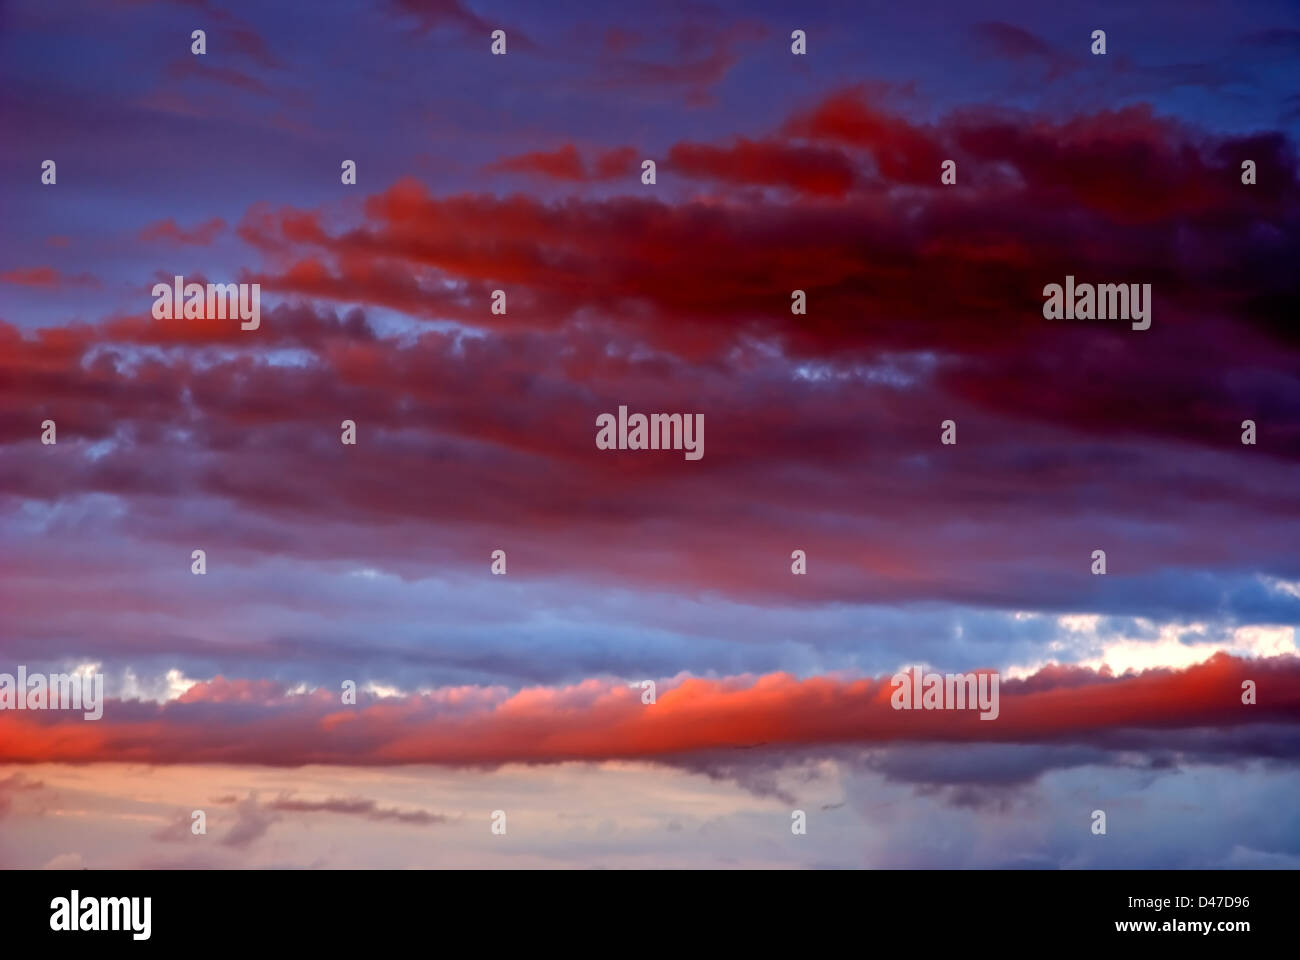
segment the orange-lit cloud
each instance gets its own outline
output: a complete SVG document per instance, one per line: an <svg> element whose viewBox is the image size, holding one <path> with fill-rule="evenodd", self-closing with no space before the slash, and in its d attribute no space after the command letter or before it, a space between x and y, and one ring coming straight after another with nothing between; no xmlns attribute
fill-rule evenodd
<svg viewBox="0 0 1300 960"><path fill-rule="evenodd" d="M757 747L763 749L916 743L1105 743L1128 731L1159 731L1170 737L1200 729L1300 723L1300 659L1290 656L1250 661L1221 654L1185 670L1153 670L1116 677L1079 667L1047 667L1032 676L1001 684L999 717L983 721L975 711L892 709L890 678L795 677L785 674L709 679L689 678L662 688L655 704L643 704L639 691L622 683L593 679L567 687L496 691L481 699L435 693L385 699L363 698L358 706L344 706L334 690L294 696L264 682L216 680L194 686L180 700L164 704L109 702L99 722L56 711L8 712L0 715L0 762L96 762L398 765L424 763L459 766L617 759L666 759L698 752ZM1245 680L1256 683L1258 703L1242 704Z"/></svg>

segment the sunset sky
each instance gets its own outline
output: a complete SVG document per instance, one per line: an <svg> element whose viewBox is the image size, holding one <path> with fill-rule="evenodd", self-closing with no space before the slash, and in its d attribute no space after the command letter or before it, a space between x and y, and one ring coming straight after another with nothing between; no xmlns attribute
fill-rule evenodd
<svg viewBox="0 0 1300 960"><path fill-rule="evenodd" d="M1300 867L1300 7L1286 2L943 3L386 0L297 4L130 0L9 0L0 14L0 673L102 672L108 701L97 722L70 711L0 712L0 867ZM1001 674L1001 715L891 710L889 677L908 665ZM628 410L704 415L705 455L596 449L596 417ZM180 275L193 282L261 284L261 328L223 319L154 319L152 287ZM1043 319L1044 285L1078 282L1152 284L1152 321ZM507 835L489 833L491 811L507 811ZM807 836L791 834L791 811L807 812ZM357 445L339 443L343 419L356 421ZM806 30L808 54L791 54L792 30Z"/></svg>

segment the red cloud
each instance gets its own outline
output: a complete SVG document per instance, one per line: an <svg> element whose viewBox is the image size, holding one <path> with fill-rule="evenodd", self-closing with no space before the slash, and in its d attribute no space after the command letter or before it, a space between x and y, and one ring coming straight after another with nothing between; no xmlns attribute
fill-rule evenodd
<svg viewBox="0 0 1300 960"><path fill-rule="evenodd" d="M614 179L628 174L635 170L636 151L631 146L600 152L589 167L573 144L568 144L554 151L537 151L506 158L488 166L486 170L494 172L509 172L533 174L561 181L579 182Z"/></svg>
<svg viewBox="0 0 1300 960"><path fill-rule="evenodd" d="M54 288L59 286L61 276L59 271L51 267L35 267L11 270L0 274L0 282L23 286Z"/></svg>
<svg viewBox="0 0 1300 960"><path fill-rule="evenodd" d="M140 231L139 239L144 242L162 240L184 245L207 246L226 228L226 222L220 217L210 219L188 230L179 227L175 220L170 218L149 224Z"/></svg>
<svg viewBox="0 0 1300 960"><path fill-rule="evenodd" d="M760 745L769 749L910 742L1085 743L1104 745L1125 731L1161 731L1167 736L1201 728L1300 723L1300 657L1245 660L1222 654L1185 670L1159 669L1116 677L1082 668L1050 667L1027 679L1002 683L998 719L983 721L975 710L893 710L889 678L794 677L787 674L687 680L660 690L655 704L642 704L640 693L623 683L591 680L566 688L534 688L475 699L438 693L341 706L336 692L325 690L297 697L260 683L257 697L244 696L254 688L216 680L200 694L161 706L109 701L100 722L59 711L0 714L0 762L105 762L395 765L418 762L456 766L618 759L668 759L697 752ZM1258 684L1258 704L1242 705L1244 680Z"/></svg>
<svg viewBox="0 0 1300 960"><path fill-rule="evenodd" d="M1170 491L1159 506L1171 517L1205 517L1176 546L1150 537L1124 546L1127 570L1149 572L1184 556L1235 568L1286 555L1289 528L1276 520L1290 483L1283 458L1300 456L1300 426L1294 419L1294 284L1284 265L1300 214L1290 143L1266 138L1247 142L1260 164L1284 173L1252 190L1232 191L1238 141L1197 137L1142 110L1066 120L970 112L923 130L840 93L790 123L845 152L919 139L964 150L960 188L885 189L869 178L833 204L796 194L671 202L635 194L548 203L525 196L438 195L411 179L368 197L359 223L336 228L329 211L253 207L237 230L267 261L238 279L261 283L268 299L295 295L483 326L486 339L432 331L402 339L377 337L363 317L268 300L255 336L228 321L154 321L146 308L99 324L0 330L0 426L10 490L44 501L87 492L217 495L237 501L252 525L294 512L438 524L445 549L458 556L477 531L503 529L552 570L580 570L610 580L768 596L774 591L860 601L936 595L979 603L1046 589L1012 584L999 567L1038 550L1056 577L1079 549L1077 502L1104 504L1113 537L1154 508L1137 474ZM674 459L595 454L592 418L633 396L649 410L700 409L711 424L704 466L685 474ZM1068 273L1102 279L1157 279L1157 341L1102 326L1042 320L1040 289ZM376 437L408 437L320 471L323 410L345 410ZM693 150L700 169L741 181L799 173L796 148L761 140L791 164L743 161L734 144ZM34 423L55 416L61 441L129 437L95 463L29 457ZM770 562L797 536L827 572L805 586L772 587ZM953 416L979 444L979 460L952 451L960 470L929 470L938 423ZM1232 502L1245 528L1225 538L1206 498L1231 499L1238 470L1251 470L1253 496ZM634 517L662 514L663 562L625 549ZM1064 152L1091 158L1098 168L1067 184L1049 169ZM429 550L373 547L386 561L431 562ZM448 451L434 499L418 464ZM267 367L260 353L292 347L303 365ZM1239 444L1244 416L1261 422L1259 450ZM509 316L489 315L489 292L509 290ZM813 503L838 519L833 528L788 505ZM1095 434L1122 444L1098 459L1083 441ZM808 315L790 315L790 290L808 291ZM976 541L988 573L973 575L964 557ZM306 535L287 549L315 558L322 545ZM260 445L248 426L284 432L273 446ZM168 347L140 362L129 345ZM217 344L242 350L201 356L198 348ZM1118 215L1134 188L1150 195ZM1188 188L1171 194L1160 185L1165 175Z"/></svg>
<svg viewBox="0 0 1300 960"><path fill-rule="evenodd" d="M504 159L487 167L492 171L534 173L560 180L583 181L587 176L584 164L575 146L569 144L553 152L532 152Z"/></svg>
<svg viewBox="0 0 1300 960"><path fill-rule="evenodd" d="M1053 52L1051 47L1034 34L1019 27L1001 22L985 22L975 25L973 32L979 42L988 48L993 56L1010 60L1045 60L1052 58Z"/></svg>
<svg viewBox="0 0 1300 960"><path fill-rule="evenodd" d="M679 143L669 151L670 168L675 172L736 183L786 187L809 195L841 197L851 189L855 180L855 165L840 151L793 146L771 141L754 142L742 138L729 147L717 147L705 144Z"/></svg>
<svg viewBox="0 0 1300 960"><path fill-rule="evenodd" d="M100 281L93 276L85 273L72 276L67 275L52 267L38 267L14 269L0 274L0 282L23 286L53 290L65 287L100 287Z"/></svg>
<svg viewBox="0 0 1300 960"><path fill-rule="evenodd" d="M187 57L172 62L166 67L165 74L169 80L176 81L191 79L205 80L218 84L262 95L270 95L271 91L261 80L238 69L226 66L213 66L200 62L202 58Z"/></svg>
<svg viewBox="0 0 1300 960"><path fill-rule="evenodd" d="M937 184L941 160L946 158L936 131L923 129L900 117L871 107L855 91L845 91L829 97L809 113L792 117L783 128L784 134L816 141L827 141L870 150L881 175L888 179L908 183Z"/></svg>
<svg viewBox="0 0 1300 960"><path fill-rule="evenodd" d="M467 32L477 32L486 36L493 27L471 11L459 0L390 0L390 5L396 13L413 17L417 23L417 30L421 33L446 26L454 27Z"/></svg>

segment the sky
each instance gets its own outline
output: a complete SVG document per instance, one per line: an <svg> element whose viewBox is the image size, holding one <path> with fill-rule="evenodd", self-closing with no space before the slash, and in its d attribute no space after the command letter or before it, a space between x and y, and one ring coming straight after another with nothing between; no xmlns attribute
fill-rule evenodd
<svg viewBox="0 0 1300 960"><path fill-rule="evenodd" d="M1018 3L494 3L435 0L278 4L148 0L9 0L0 14L0 672L102 674L107 702L98 721L73 711L0 711L0 866L11 868L703 867L708 868L1294 868L1300 865L1300 270L1300 8L1285 2ZM999 714L893 709L891 676L910 666L1001 677ZM704 452L599 449L596 418L619 409L703 416ZM1077 282L1151 284L1151 323L1044 317L1044 286ZM261 323L155 316L154 284L259 283Z"/></svg>

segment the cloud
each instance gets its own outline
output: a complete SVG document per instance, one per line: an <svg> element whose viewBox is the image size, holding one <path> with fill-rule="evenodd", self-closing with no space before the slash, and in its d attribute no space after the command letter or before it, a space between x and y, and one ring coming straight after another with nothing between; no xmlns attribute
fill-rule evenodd
<svg viewBox="0 0 1300 960"><path fill-rule="evenodd" d="M32 779L19 770L0 780L0 820L10 814L13 808L13 800L16 794L44 790L44 783L39 780Z"/></svg>
<svg viewBox="0 0 1300 960"><path fill-rule="evenodd" d="M553 152L535 151L504 159L486 168L492 171L537 173L553 179L579 181L585 180L587 176L582 160L573 144L567 144Z"/></svg>
<svg viewBox="0 0 1300 960"><path fill-rule="evenodd" d="M166 823L156 831L149 836L152 840L169 843L182 842L193 836L193 826L195 822L192 811L180 810Z"/></svg>
<svg viewBox="0 0 1300 960"><path fill-rule="evenodd" d="M236 819L234 825L220 841L222 845L245 850L262 837L279 818L258 803L255 792L250 794L236 805Z"/></svg>
<svg viewBox="0 0 1300 960"><path fill-rule="evenodd" d="M283 794L266 804L266 808L277 812L296 813L311 813L322 812L350 816L359 816L370 821L391 821L420 826L447 822L446 816L421 810L403 810L378 806L375 800L357 797L332 797L318 801L296 798L287 794Z"/></svg>
<svg viewBox="0 0 1300 960"><path fill-rule="evenodd" d="M68 275L53 267L42 266L14 269L0 273L0 282L18 286L55 290L67 287L85 287L96 288L101 285L97 278L87 273L81 273L74 276Z"/></svg>
<svg viewBox="0 0 1300 960"><path fill-rule="evenodd" d="M1258 575L1297 579L1291 503L1300 431L1291 274L1298 215L1293 144L1281 134L1213 135L1143 107L1071 115L970 107L922 124L861 87L806 102L751 137L683 140L675 190L581 191L568 198L439 191L407 178L340 207L251 206L236 223L249 260L236 276L264 284L263 327L252 337L227 320L154 320L142 290L139 306L92 323L0 324L0 449L12 556L37 557L0 586L23 648L46 656L112 653L117 666L197 667L183 675L322 680L323 664L360 659L382 685L415 670L421 683L558 684L613 670L756 672L889 668L876 658L907 640L941 653L953 637L931 621L913 638L917 601L997 611L1084 612L1283 625L1295 622L1296 599L1265 587ZM478 556L504 542L535 619L458 620L458 645L431 642L423 607L407 623L312 599L346 567L480 591ZM1154 279L1157 319L1150 338L1116 325L1043 321L1041 288L1066 276ZM699 410L709 423L707 455L694 470L676 458L594 450L594 417L633 400L647 410ZM262 572L293 573L301 594L254 610L172 587L159 556L187 557L198 537L252 596ZM734 623L661 625L657 608L686 596L695 617L716 617L718 599L745 605L745 623L779 616L788 638L751 645ZM1047 641L991 631L959 655L1007 664L1042 662ZM556 628L544 597L573 594L574 582L640 592L648 599L595 612L574 602ZM815 195L821 154L845 158L854 176L842 198ZM831 603L862 613L862 628L821 620L813 638L792 611ZM84 548L90 537L151 572L126 584ZM901 619L870 655L836 638L859 628L879 637L897 605ZM1278 173L1243 194L1236 169L1245 152ZM935 157L958 157L960 191L938 185ZM359 422L364 457L337 444L344 416ZM816 575L792 578L786 561L795 546L807 550ZM1105 546L1113 575L1090 578L1083 558ZM1124 656L1171 664L1144 634ZM42 582L37 569L82 570L84 584ZM937 424L960 422L962 446L939 448ZM48 416L59 423L59 446L40 447L37 426ZM203 602L214 617L200 626L176 607ZM509 315L490 315L487 296L508 289ZM1239 443L1246 416L1261 424L1258 447ZM794 288L808 292L809 314L789 313ZM601 157L584 149L581 170L591 176Z"/></svg>
<svg viewBox="0 0 1300 960"><path fill-rule="evenodd" d="M856 176L855 166L846 155L839 151L793 146L777 142L750 141L742 138L729 146L719 147L706 144L677 143L668 154L669 170L690 176L742 184L786 187L800 193L814 196L843 197L853 186Z"/></svg>
<svg viewBox="0 0 1300 960"><path fill-rule="evenodd" d="M816 142L833 143L870 151L881 176L887 180L913 184L937 185L940 161L945 158L939 133L875 106L861 90L846 89L825 97L815 108L792 115L781 128L783 134Z"/></svg>
<svg viewBox="0 0 1300 960"><path fill-rule="evenodd" d="M725 21L707 16L704 20L680 22L653 32L636 34L634 44L629 34L602 44L592 82L606 88L632 92L644 98L682 97L689 106L699 107L712 103L714 91L741 61L744 52L766 40L770 32L766 25L753 20ZM638 55L630 55L634 48Z"/></svg>
<svg viewBox="0 0 1300 960"><path fill-rule="evenodd" d="M415 19L419 33L446 26L454 27L464 32L478 32L486 37L492 28L487 22L474 13L459 0L391 0L390 6L394 12L404 17Z"/></svg>
<svg viewBox="0 0 1300 960"><path fill-rule="evenodd" d="M1015 60L1049 60L1053 54L1052 48L1033 33L1020 27L1001 22L983 22L972 26L972 32L979 43L994 57Z"/></svg>
<svg viewBox="0 0 1300 960"><path fill-rule="evenodd" d="M51 870L79 870L84 868L83 856L79 853L63 853L52 858L44 865L42 869Z"/></svg>
<svg viewBox="0 0 1300 960"><path fill-rule="evenodd" d="M205 221L187 230L179 226L174 219L170 217L147 225L139 232L139 239L144 242L164 241L182 245L208 246L227 228L224 219L215 217Z"/></svg>
<svg viewBox="0 0 1300 960"><path fill-rule="evenodd" d="M572 686L504 691L441 691L406 697L367 700L353 708L339 705L336 693L326 689L302 694L265 690L254 701L230 700L224 679L194 685L183 700L160 704L108 702L103 721L89 723L46 711L39 717L10 713L0 718L0 762L30 762L35 759L76 762L307 764L494 766L507 763L554 763L572 760L660 759L755 745L755 752L814 746L950 743L1070 744L1108 748L1142 735L1164 737L1165 749L1183 749L1222 759L1286 753L1269 747L1272 737L1249 738L1263 724L1291 726L1300 720L1300 659L1290 655L1249 661L1220 654L1184 670L1160 669L1115 676L1081 667L1049 666L1024 679L1003 681L999 718L987 722L971 711L902 711L891 708L889 678L795 677L779 674L718 679L686 678L660 689L656 703L647 707L627 685L591 679ZM261 834L271 818L244 801L231 842ZM1236 730L1241 736L1207 749L1201 730ZM1257 683L1259 703L1243 706L1240 693L1246 679Z"/></svg>
<svg viewBox="0 0 1300 960"><path fill-rule="evenodd" d="M631 175L636 169L636 150L631 147L616 148L599 152L592 162L585 161L573 144L567 144L553 151L535 151L504 158L484 168L490 172L525 173L560 181L585 182L610 180Z"/></svg>
<svg viewBox="0 0 1300 960"><path fill-rule="evenodd" d="M197 80L264 96L271 96L273 91L263 80L238 68L204 63L199 57L189 56L171 62L166 66L165 75L167 82L172 84L189 80Z"/></svg>
<svg viewBox="0 0 1300 960"><path fill-rule="evenodd" d="M421 36L435 30L446 29L454 30L464 36L481 39L484 51L488 49L491 32L497 29L505 29L508 39L508 49L531 51L537 51L537 45L517 27L498 22L489 22L475 13L461 0L388 0L388 7L395 16L407 22L414 21L416 35Z"/></svg>

